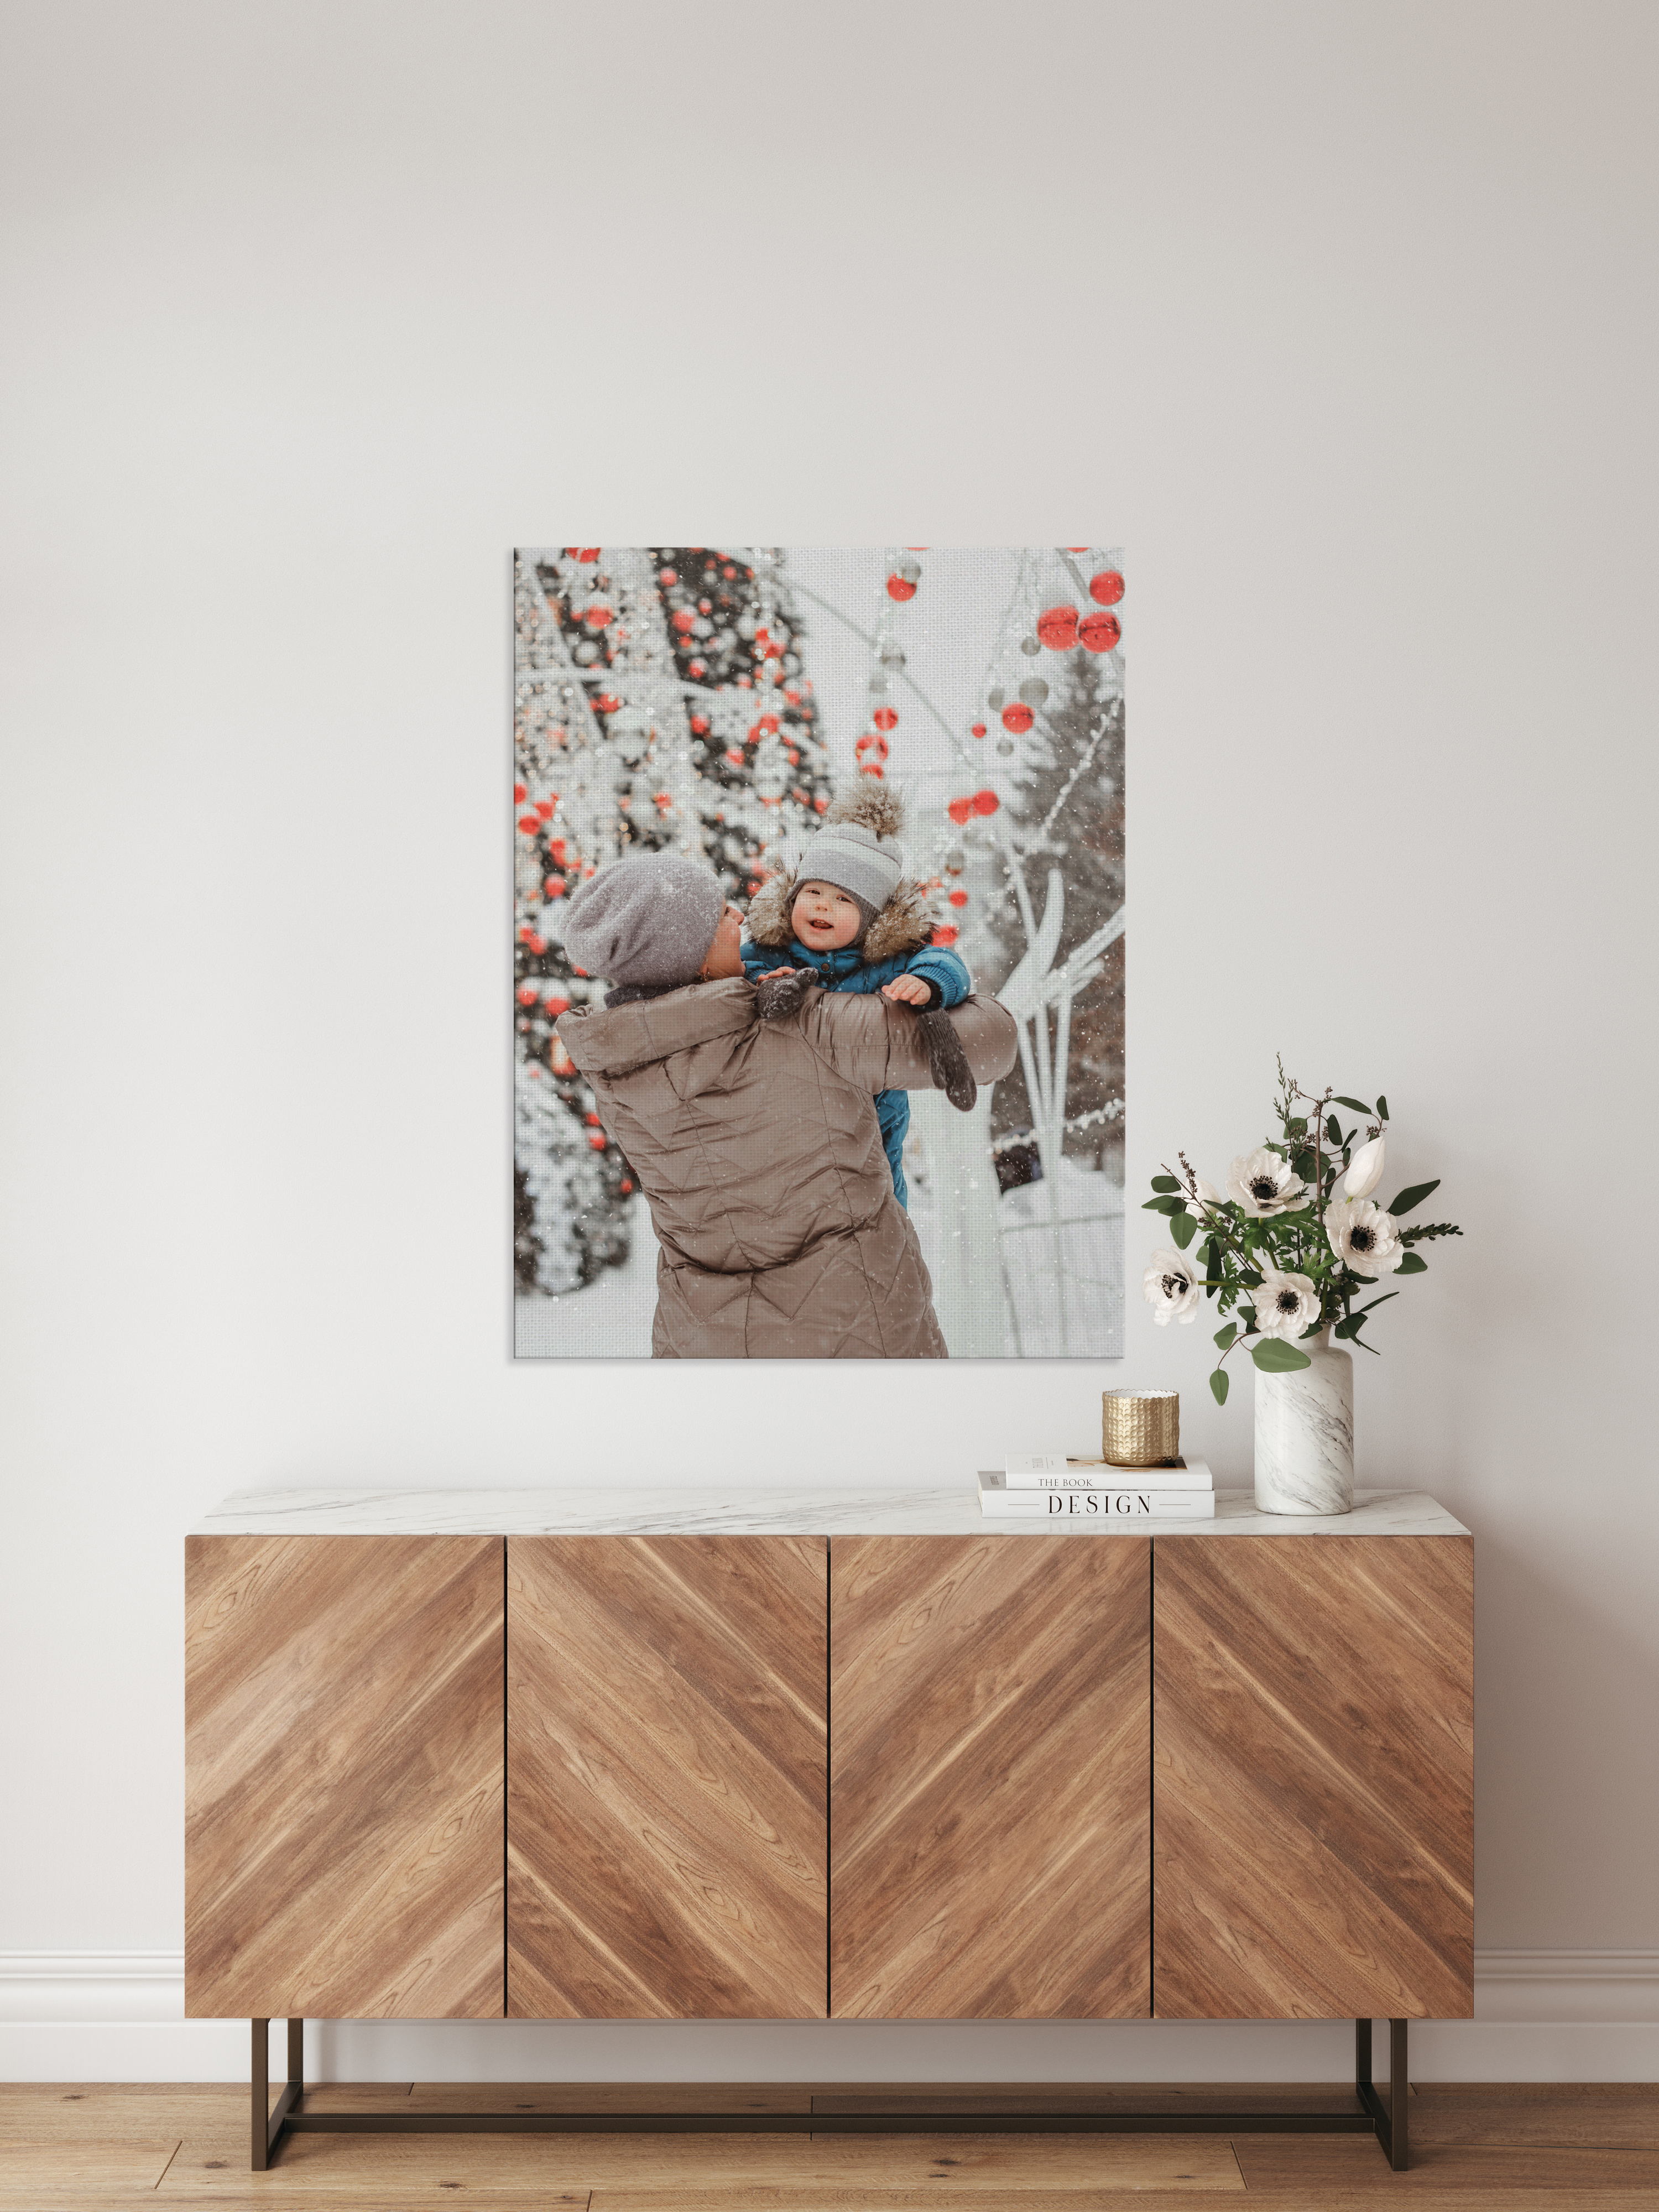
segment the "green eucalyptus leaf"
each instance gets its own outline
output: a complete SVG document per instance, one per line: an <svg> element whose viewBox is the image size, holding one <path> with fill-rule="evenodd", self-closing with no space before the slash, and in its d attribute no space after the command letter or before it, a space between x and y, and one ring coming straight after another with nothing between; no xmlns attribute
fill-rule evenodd
<svg viewBox="0 0 1659 2212"><path fill-rule="evenodd" d="M1179 1198L1167 1195L1161 1195L1143 1202L1143 1210L1156 1210L1169 1216L1182 1210L1182 1202Z"/></svg>
<svg viewBox="0 0 1659 2212"><path fill-rule="evenodd" d="M1364 1315L1363 1311L1347 1316L1335 1325L1333 1330L1333 1337L1338 1340L1351 1340L1356 1336L1364 1322Z"/></svg>
<svg viewBox="0 0 1659 2212"><path fill-rule="evenodd" d="M1335 1103L1369 1119L1372 1110L1370 1107L1364 1103L1350 1097L1339 1096L1335 1097Z"/></svg>
<svg viewBox="0 0 1659 2212"><path fill-rule="evenodd" d="M1428 1263L1415 1251L1407 1252L1395 1273L1404 1275L1427 1272Z"/></svg>
<svg viewBox="0 0 1659 2212"><path fill-rule="evenodd" d="M1172 1216L1170 1225L1172 1239L1177 1249L1183 1250L1191 1243L1197 1231L1198 1223L1194 1215L1182 1212Z"/></svg>
<svg viewBox="0 0 1659 2212"><path fill-rule="evenodd" d="M1386 1123L1389 1117L1386 1098L1380 1095L1376 1103L1376 1114L1378 1120Z"/></svg>
<svg viewBox="0 0 1659 2212"><path fill-rule="evenodd" d="M1230 1376L1224 1370L1218 1368L1209 1377L1210 1388L1218 1405L1222 1407L1226 1402L1230 1383Z"/></svg>
<svg viewBox="0 0 1659 2212"><path fill-rule="evenodd" d="M1294 1371L1311 1365L1310 1358L1293 1346L1276 1338L1265 1338L1251 1348L1253 1359L1259 1370L1270 1373Z"/></svg>
<svg viewBox="0 0 1659 2212"><path fill-rule="evenodd" d="M1236 1322L1231 1322L1215 1334L1213 1340L1219 1350L1224 1352L1231 1347L1239 1334L1239 1325Z"/></svg>
<svg viewBox="0 0 1659 2212"><path fill-rule="evenodd" d="M1160 1174L1151 1177L1150 1187L1154 1192L1165 1194L1176 1192L1181 1187L1177 1179L1167 1174Z"/></svg>
<svg viewBox="0 0 1659 2212"><path fill-rule="evenodd" d="M1392 1202L1388 1210L1393 1216L1399 1217L1411 1211L1439 1187L1440 1178L1437 1177L1423 1184L1411 1187L1400 1194Z"/></svg>
<svg viewBox="0 0 1659 2212"><path fill-rule="evenodd" d="M1328 1116L1326 1126L1326 1133L1328 1142L1334 1146L1340 1146L1342 1141L1340 1121L1334 1114Z"/></svg>

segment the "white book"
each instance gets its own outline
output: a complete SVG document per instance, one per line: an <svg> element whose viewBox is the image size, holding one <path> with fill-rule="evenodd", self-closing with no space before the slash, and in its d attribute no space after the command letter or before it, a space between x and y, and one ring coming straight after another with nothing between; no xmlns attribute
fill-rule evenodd
<svg viewBox="0 0 1659 2212"><path fill-rule="evenodd" d="M1182 1460L1175 1465L1149 1468L1127 1468L1100 1460L1091 1461L1043 1455L1008 1456L1005 1465L1006 1486L1012 1490L1128 1490L1152 1485L1162 1492L1213 1490L1213 1480L1207 1462L1201 1459Z"/></svg>
<svg viewBox="0 0 1659 2212"><path fill-rule="evenodd" d="M1009 1487L1005 1474L981 1470L977 1476L981 1511L989 1517L1047 1522L1056 1527L1148 1518L1181 1521L1213 1518L1216 1511L1213 1489L1113 1488L1047 1492Z"/></svg>

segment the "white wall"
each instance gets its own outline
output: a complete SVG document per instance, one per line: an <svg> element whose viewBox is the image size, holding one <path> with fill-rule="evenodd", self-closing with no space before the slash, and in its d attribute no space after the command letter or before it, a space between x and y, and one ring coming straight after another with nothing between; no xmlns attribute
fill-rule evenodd
<svg viewBox="0 0 1659 2212"><path fill-rule="evenodd" d="M1202 1331L1156 1331L1137 1304L1123 1363L871 1367L831 1379L816 1369L514 1365L507 1356L507 553L515 540L1124 541L1132 722L1129 1172L1135 1188L1180 1144L1211 1174L1264 1130L1276 1048L1304 1080L1389 1093L1402 1179L1436 1174L1466 1234L1392 1310L1358 1386L1361 1480L1429 1486L1477 1530L1480 1593L1480 1942L1488 1949L1632 1954L1657 1948L1651 1339L1654 436L1655 13L1645 5L252 5L84 3L15 10L0 125L5 220L3 1056L4 1775L0 1949L130 1954L180 1943L179 1533L220 1492L300 1481L535 1484L574 1462L640 1468L672 1445L696 1484L739 1463L965 1471L993 1439L1086 1444L1103 1384L1172 1382L1224 1480L1248 1478L1250 1394L1210 1407Z"/></svg>

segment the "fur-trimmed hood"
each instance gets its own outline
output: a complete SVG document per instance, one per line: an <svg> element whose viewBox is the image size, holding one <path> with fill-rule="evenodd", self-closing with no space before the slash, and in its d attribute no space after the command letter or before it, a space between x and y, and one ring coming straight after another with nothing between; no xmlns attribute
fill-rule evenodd
<svg viewBox="0 0 1659 2212"><path fill-rule="evenodd" d="M914 951L930 943L937 921L930 887L908 873L902 877L896 891L874 917L858 942L866 962L871 964ZM753 898L747 915L748 934L754 943L772 947L787 947L793 937L789 917L797 884L811 879L812 843L808 840L797 868L772 878ZM856 785L833 800L823 817L825 828L839 821L859 823L881 837L899 837L902 832L903 808L899 793L874 778L860 775Z"/></svg>

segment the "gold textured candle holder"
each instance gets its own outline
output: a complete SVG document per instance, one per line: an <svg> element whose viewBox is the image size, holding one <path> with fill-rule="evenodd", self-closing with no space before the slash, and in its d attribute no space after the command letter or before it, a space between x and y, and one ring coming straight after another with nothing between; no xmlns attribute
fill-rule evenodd
<svg viewBox="0 0 1659 2212"><path fill-rule="evenodd" d="M1149 1468L1172 1463L1179 1457L1179 1399L1176 1391L1121 1391L1103 1393L1103 1456L1108 1463L1121 1467Z"/></svg>

